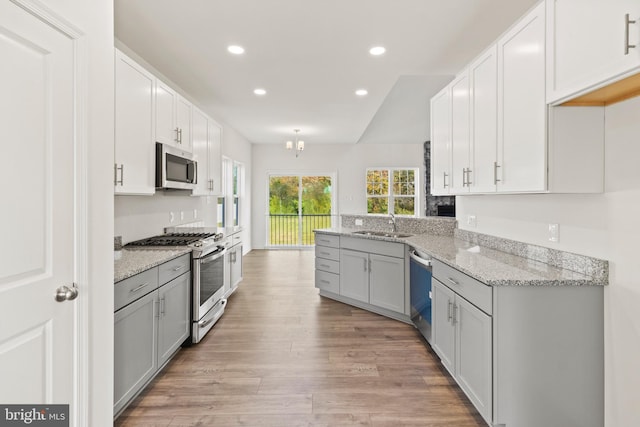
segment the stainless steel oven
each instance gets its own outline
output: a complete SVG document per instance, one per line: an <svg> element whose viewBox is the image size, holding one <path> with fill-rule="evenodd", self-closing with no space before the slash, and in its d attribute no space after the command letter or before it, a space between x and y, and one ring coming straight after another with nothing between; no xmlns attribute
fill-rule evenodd
<svg viewBox="0 0 640 427"><path fill-rule="evenodd" d="M192 249L192 285L191 300L192 324L191 343L198 343L223 314L226 305L225 292L225 285L227 281L228 269L226 259L227 249L223 234L207 228L187 228L188 232L179 226L165 229L166 234L152 237L130 243L126 246L143 248L150 246L186 246Z"/></svg>
<svg viewBox="0 0 640 427"><path fill-rule="evenodd" d="M200 254L194 251L192 266L193 292L192 343L198 343L224 313L226 302L224 298L225 288L225 262L227 250L222 246L217 246L208 251L204 251Z"/></svg>

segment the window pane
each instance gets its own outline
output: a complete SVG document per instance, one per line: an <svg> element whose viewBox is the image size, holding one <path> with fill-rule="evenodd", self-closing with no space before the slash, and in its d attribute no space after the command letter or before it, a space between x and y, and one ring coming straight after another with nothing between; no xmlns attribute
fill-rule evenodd
<svg viewBox="0 0 640 427"><path fill-rule="evenodd" d="M367 170L367 195L388 195L388 185L389 170Z"/></svg>
<svg viewBox="0 0 640 427"><path fill-rule="evenodd" d="M373 214L388 214L388 199L385 197L368 197L367 200L368 209L368 213Z"/></svg>
<svg viewBox="0 0 640 427"><path fill-rule="evenodd" d="M276 177L271 177L269 184L269 214L298 214L298 185L299 181L297 176L278 176Z"/></svg>
<svg viewBox="0 0 640 427"><path fill-rule="evenodd" d="M217 226L221 228L222 228L226 226L225 210L225 197L218 197L217 202Z"/></svg>
<svg viewBox="0 0 640 427"><path fill-rule="evenodd" d="M402 215L414 215L415 212L414 199L413 197L396 197L394 200L394 210L395 214Z"/></svg>

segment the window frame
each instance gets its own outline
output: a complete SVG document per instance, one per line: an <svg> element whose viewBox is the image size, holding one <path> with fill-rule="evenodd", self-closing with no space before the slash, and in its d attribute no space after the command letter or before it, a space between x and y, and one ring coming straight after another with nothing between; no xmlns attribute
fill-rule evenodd
<svg viewBox="0 0 640 427"><path fill-rule="evenodd" d="M419 216L420 208L419 204L420 198L420 187L419 185L420 171L418 167L367 167L365 173L365 195L366 215L377 216L388 215L392 213L397 216L410 217L415 217ZM413 171L413 178L414 191L413 195L398 195L394 194L394 171ZM369 194L368 188L369 182L369 174L374 171L387 171L387 194L383 195ZM395 213L395 198L413 198L414 208L413 214L399 214ZM387 213L370 213L368 207L368 202L370 198L377 198L386 199L387 203Z"/></svg>

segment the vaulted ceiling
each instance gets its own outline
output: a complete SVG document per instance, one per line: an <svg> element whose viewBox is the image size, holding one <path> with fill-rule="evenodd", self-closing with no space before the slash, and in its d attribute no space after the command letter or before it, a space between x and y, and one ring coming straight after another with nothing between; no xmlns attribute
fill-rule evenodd
<svg viewBox="0 0 640 427"><path fill-rule="evenodd" d="M115 32L118 39L188 93L205 112L227 123L253 143L282 143L292 137L294 128L300 129L301 138L310 143L419 143L429 139L429 98L443 87L468 62L537 1L530 0L115 0ZM241 45L246 51L240 55L230 54L226 48L231 45ZM370 55L369 48L382 45L387 51L379 56ZM367 89L367 96L355 95L357 89ZM265 95L254 95L255 88L267 90Z"/></svg>

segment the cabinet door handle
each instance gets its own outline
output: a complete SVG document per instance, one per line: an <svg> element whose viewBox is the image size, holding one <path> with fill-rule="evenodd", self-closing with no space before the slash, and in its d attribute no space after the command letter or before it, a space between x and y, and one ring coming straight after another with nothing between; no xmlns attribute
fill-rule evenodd
<svg viewBox="0 0 640 427"><path fill-rule="evenodd" d="M631 20L629 14L625 14L625 39L624 54L627 55L629 54L629 49L634 48L636 48L636 45L631 45L629 42L629 28L630 24L635 24L637 20Z"/></svg>
<svg viewBox="0 0 640 427"><path fill-rule="evenodd" d="M466 184L469 188L472 183L470 179L470 173L472 172L470 168L466 168Z"/></svg>
<svg viewBox="0 0 640 427"><path fill-rule="evenodd" d="M450 277L447 278L447 279L449 283L450 283L456 286L459 286L460 283L452 278Z"/></svg>
<svg viewBox="0 0 640 427"><path fill-rule="evenodd" d="M445 172L443 172L443 188L444 188L448 187L447 180L448 174Z"/></svg>
<svg viewBox="0 0 640 427"><path fill-rule="evenodd" d="M130 293L134 293L140 290L149 285L149 282L144 282L146 283L143 283L137 287L129 291Z"/></svg>
<svg viewBox="0 0 640 427"><path fill-rule="evenodd" d="M161 298L159 303L160 307L160 315L161 317L165 315L165 297Z"/></svg>
<svg viewBox="0 0 640 427"><path fill-rule="evenodd" d="M447 319L450 323L452 320L452 305L453 305L451 300L448 301Z"/></svg>
<svg viewBox="0 0 640 427"><path fill-rule="evenodd" d="M362 260L364 261L364 270L366 273L367 269L367 259Z"/></svg>
<svg viewBox="0 0 640 427"><path fill-rule="evenodd" d="M123 164L119 166L116 164L114 164L114 184L116 185L121 184L119 185L123 186L123 176L124 166ZM120 180L117 179L118 171L120 171Z"/></svg>
<svg viewBox="0 0 640 427"><path fill-rule="evenodd" d="M458 321L457 317L457 313L458 305L457 304L453 304L453 308L452 313L453 311L452 320L452 325L455 325Z"/></svg>
<svg viewBox="0 0 640 427"><path fill-rule="evenodd" d="M320 264L321 267L329 269L331 267L325 264Z"/></svg>
<svg viewBox="0 0 640 427"><path fill-rule="evenodd" d="M183 266L178 266L174 268L171 270L175 272L181 270L185 267Z"/></svg>
<svg viewBox="0 0 640 427"><path fill-rule="evenodd" d="M496 184L502 180L498 179L498 168L500 167L497 162L494 162L494 185L498 185Z"/></svg>

